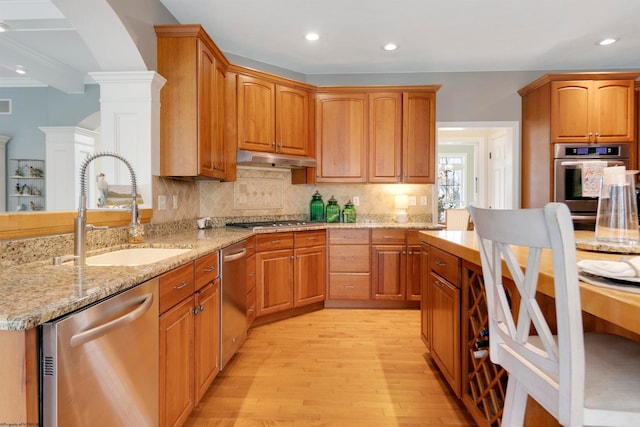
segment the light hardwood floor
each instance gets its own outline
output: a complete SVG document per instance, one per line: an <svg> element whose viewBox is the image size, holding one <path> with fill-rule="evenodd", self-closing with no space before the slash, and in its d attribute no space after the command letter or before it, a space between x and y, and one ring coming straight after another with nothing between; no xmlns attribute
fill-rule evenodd
<svg viewBox="0 0 640 427"><path fill-rule="evenodd" d="M475 424L462 405L449 390L425 351L425 347L419 338L420 320L418 310L369 310L326 309L251 329L246 343L218 377L186 422L186 427L226 426L471 426Z"/></svg>

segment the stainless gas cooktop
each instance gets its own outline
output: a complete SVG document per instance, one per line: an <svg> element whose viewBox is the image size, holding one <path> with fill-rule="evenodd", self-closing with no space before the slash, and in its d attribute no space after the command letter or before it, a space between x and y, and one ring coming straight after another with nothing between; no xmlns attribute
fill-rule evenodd
<svg viewBox="0 0 640 427"><path fill-rule="evenodd" d="M274 221L258 222L236 223L231 223L226 226L231 226L245 228L249 229L262 228L272 228L293 227L297 227L307 225L308 223L304 221L300 220L289 220L285 221Z"/></svg>

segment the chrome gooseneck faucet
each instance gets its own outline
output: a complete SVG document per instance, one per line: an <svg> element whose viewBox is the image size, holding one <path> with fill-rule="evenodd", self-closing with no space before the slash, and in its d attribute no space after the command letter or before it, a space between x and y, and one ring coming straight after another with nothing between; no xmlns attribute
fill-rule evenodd
<svg viewBox="0 0 640 427"><path fill-rule="evenodd" d="M135 173L130 163L122 155L112 152L97 152L86 157L82 163L80 169L80 191L78 213L74 220L74 261L75 265L86 265L86 231L88 227L86 223L87 201L86 178L86 171L90 162L100 157L112 157L121 160L129 169L131 180L132 201L131 214L131 226L136 225L138 216L137 199L137 182Z"/></svg>

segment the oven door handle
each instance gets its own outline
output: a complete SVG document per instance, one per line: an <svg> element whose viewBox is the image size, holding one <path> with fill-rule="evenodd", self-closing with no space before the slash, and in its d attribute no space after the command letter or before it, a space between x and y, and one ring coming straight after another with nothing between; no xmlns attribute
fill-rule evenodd
<svg viewBox="0 0 640 427"><path fill-rule="evenodd" d="M592 162L595 161L600 161L598 160L585 160L581 161L561 161L560 165L563 166L580 166L586 163ZM607 162L607 165L624 165L625 163L624 161L620 160L602 160Z"/></svg>

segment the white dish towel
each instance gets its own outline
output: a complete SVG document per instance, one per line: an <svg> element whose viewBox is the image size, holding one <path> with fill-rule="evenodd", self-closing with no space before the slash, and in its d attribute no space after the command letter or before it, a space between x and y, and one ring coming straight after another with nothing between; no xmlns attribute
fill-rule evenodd
<svg viewBox="0 0 640 427"><path fill-rule="evenodd" d="M578 267L588 273L600 276L614 278L640 278L640 256L627 259L623 259L616 261L594 260L582 260L577 263Z"/></svg>

